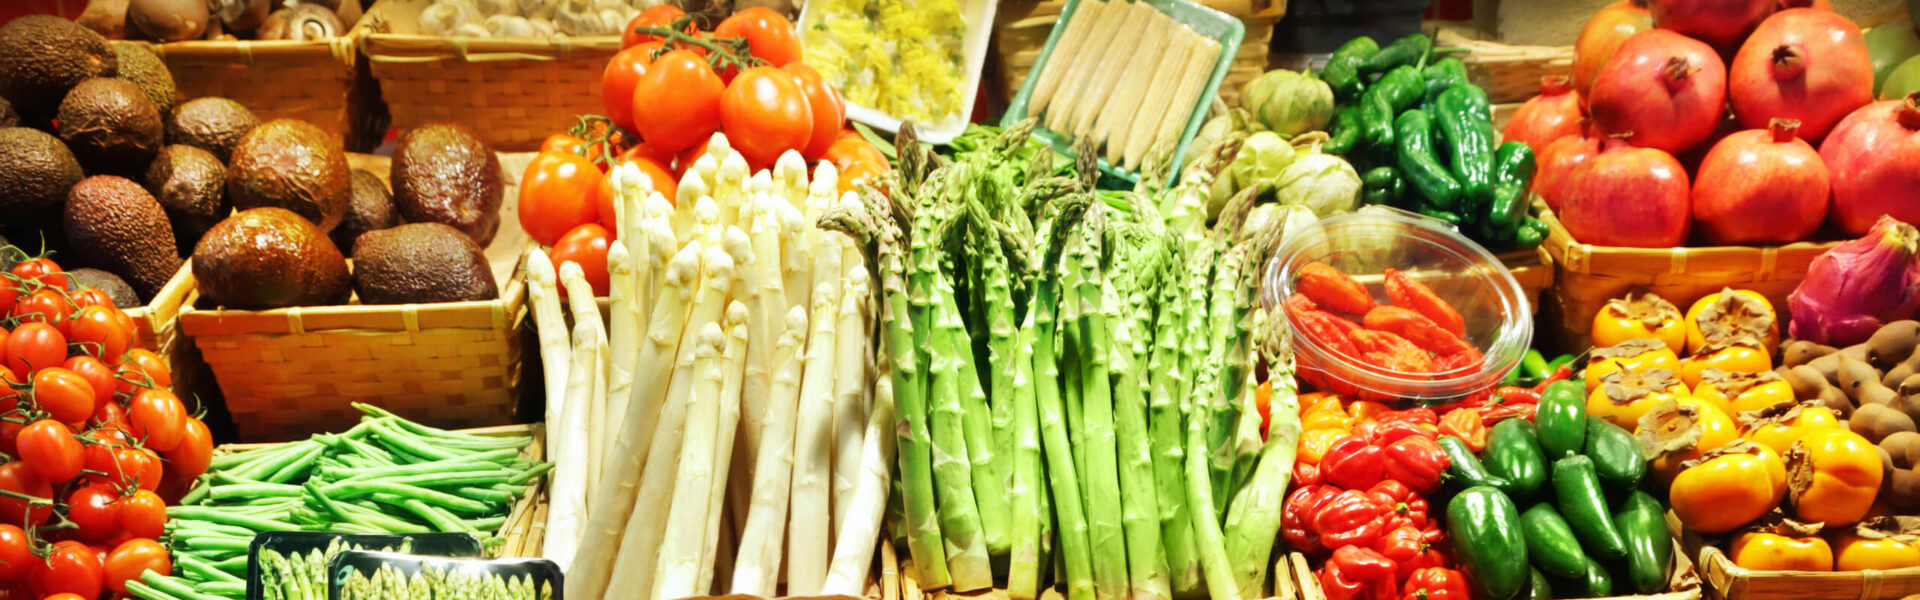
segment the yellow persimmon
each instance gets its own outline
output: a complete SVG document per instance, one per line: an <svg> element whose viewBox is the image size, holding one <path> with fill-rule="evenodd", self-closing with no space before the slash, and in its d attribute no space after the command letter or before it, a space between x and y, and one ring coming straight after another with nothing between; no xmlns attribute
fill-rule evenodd
<svg viewBox="0 0 1920 600"><path fill-rule="evenodd" d="M1816 535L1797 537L1762 531L1742 533L1735 538L1729 549L1729 557L1734 564L1747 569L1761 571L1833 571L1834 557L1833 550L1826 540Z"/></svg>
<svg viewBox="0 0 1920 600"><path fill-rule="evenodd" d="M1822 429L1802 436L1786 454L1790 482L1797 484L1788 492L1794 515L1798 520L1823 523L1829 526L1846 526L1860 521L1870 509L1883 480L1884 468L1877 448L1864 437L1844 429Z"/></svg>
<svg viewBox="0 0 1920 600"><path fill-rule="evenodd" d="M1679 357L1661 341L1651 338L1639 338L1608 346L1595 348L1585 369L1584 379L1589 392L1599 388L1604 378L1608 375L1621 370L1637 370L1662 369L1678 372L1681 366Z"/></svg>
<svg viewBox="0 0 1920 600"><path fill-rule="evenodd" d="M1595 314L1592 330L1592 344L1596 347L1610 346L1634 339L1645 338L1658 339L1676 354L1685 350L1686 330L1684 316L1675 305L1655 294L1645 293L1611 300Z"/></svg>
<svg viewBox="0 0 1920 600"><path fill-rule="evenodd" d="M1779 404L1757 411L1748 412L1741 416L1743 431L1743 437L1769 447L1783 454L1791 448L1793 444L1812 432L1824 430L1845 430L1836 413L1815 401L1796 404Z"/></svg>
<svg viewBox="0 0 1920 600"><path fill-rule="evenodd" d="M1759 518L1778 505L1781 498L1781 490L1774 485L1773 474L1779 458L1754 453L1730 453L1710 458L1677 474L1671 482L1669 498L1675 514L1686 527L1709 535L1731 532Z"/></svg>
<svg viewBox="0 0 1920 600"><path fill-rule="evenodd" d="M1638 427L1641 416L1660 402L1677 399L1689 395L1689 391L1672 370L1658 368L1641 370L1618 370L1601 378L1601 384L1590 391L1587 402L1587 415L1606 419L1614 424L1630 431Z"/></svg>
<svg viewBox="0 0 1920 600"><path fill-rule="evenodd" d="M1791 402L1795 400L1793 389L1779 374L1769 370L1754 372L1728 371L1708 367L1702 369L1698 385L1691 386L1694 396L1722 408L1732 417L1738 417L1741 412L1759 411L1783 402Z"/></svg>
<svg viewBox="0 0 1920 600"><path fill-rule="evenodd" d="M1777 347L1779 326L1777 313L1769 300L1757 291L1723 289L1722 291L1706 295L1692 304L1685 314L1687 330L1687 352L1696 353L1709 342L1709 338L1731 334L1738 331L1750 331L1760 336L1762 347L1770 353Z"/></svg>

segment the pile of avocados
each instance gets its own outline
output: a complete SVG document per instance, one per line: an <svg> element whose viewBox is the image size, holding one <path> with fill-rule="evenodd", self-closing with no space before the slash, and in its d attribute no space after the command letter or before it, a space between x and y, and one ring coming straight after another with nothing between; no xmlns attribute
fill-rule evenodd
<svg viewBox="0 0 1920 600"><path fill-rule="evenodd" d="M357 297L364 304L429 303L496 299L499 291L483 252L496 233L504 190L496 154L465 126L442 123L411 130L398 141L388 186L377 174L350 169L340 137L310 123L289 119L262 120L244 106L226 98L204 97L182 100L164 63L142 44L110 41L71 21L43 15L17 18L0 27L0 237L30 248L35 239L65 267L91 269L88 279L128 307L150 300L190 257L204 307L250 310L345 304Z"/></svg>

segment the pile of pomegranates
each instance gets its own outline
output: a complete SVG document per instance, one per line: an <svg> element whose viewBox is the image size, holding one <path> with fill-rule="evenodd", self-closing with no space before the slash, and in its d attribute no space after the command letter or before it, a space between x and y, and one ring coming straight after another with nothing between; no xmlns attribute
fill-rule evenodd
<svg viewBox="0 0 1920 600"><path fill-rule="evenodd" d="M1570 92L1564 81L1543 82L1543 94L1523 105L1505 131L1508 138L1526 142L1537 151L1539 171L1532 184L1577 241L1605 246L1672 247L1692 239L1713 244L1780 244L1809 239L1826 222L1848 238L1862 234L1883 214L1920 224L1920 94L1873 103L1874 67L1859 26L1833 11L1825 0L1620 0L1595 13L1578 37Z"/></svg>

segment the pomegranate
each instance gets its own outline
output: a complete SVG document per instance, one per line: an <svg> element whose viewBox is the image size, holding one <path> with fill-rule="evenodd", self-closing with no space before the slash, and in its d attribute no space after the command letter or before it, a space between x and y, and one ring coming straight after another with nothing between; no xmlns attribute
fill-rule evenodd
<svg viewBox="0 0 1920 600"><path fill-rule="evenodd" d="M1832 12L1809 8L1796 8L1782 11L1766 19L1740 49L1730 66L1728 92L1734 113L1744 128L1763 128L1773 117L1801 120L1800 136L1813 142L1822 138L1843 116L1872 101L1874 75L1869 52L1859 28L1846 18Z"/></svg>
<svg viewBox="0 0 1920 600"><path fill-rule="evenodd" d="M1690 224L1689 184L1687 174L1672 155L1659 149L1634 146L1621 136L1605 140L1601 151L1575 168L1565 183L1559 218L1573 238L1584 243L1608 246L1663 248L1681 245L1686 238Z"/></svg>
<svg viewBox="0 0 1920 600"><path fill-rule="evenodd" d="M1541 81L1540 94L1530 99L1517 109L1503 132L1503 140L1524 142L1537 154L1544 150L1546 146L1561 137L1578 132L1581 115L1577 94L1572 93L1570 77L1562 76L1544 76Z"/></svg>
<svg viewBox="0 0 1920 600"><path fill-rule="evenodd" d="M1630 36L1598 75L1588 100L1592 117L1608 134L1630 134L1635 145L1663 150L1672 154L1682 153L1710 136L1725 105L1726 77L1725 65L1708 45L1665 29L1653 29Z"/></svg>
<svg viewBox="0 0 1920 600"><path fill-rule="evenodd" d="M1783 10L1795 8L1809 8L1831 12L1833 9L1830 0L1780 0L1776 7L1776 10Z"/></svg>
<svg viewBox="0 0 1920 600"><path fill-rule="evenodd" d="M1830 194L1829 173L1815 149L1795 134L1800 123L1790 119L1773 119L1766 130L1745 130L1732 134L1713 146L1701 163L1692 190L1693 216L1704 238L1716 244L1781 244L1804 240L1818 228L1825 217Z"/></svg>
<svg viewBox="0 0 1920 600"><path fill-rule="evenodd" d="M1903 99L1877 102L1861 108L1839 122L1820 146L1820 155L1831 175L1834 219L1850 236L1859 236L1869 230L1880 215L1885 214L1908 223L1920 223L1920 168L1915 168L1920 162L1920 92L1913 92Z"/></svg>
<svg viewBox="0 0 1920 600"><path fill-rule="evenodd" d="M1652 28L1652 20L1648 9L1632 0L1620 0L1598 10L1584 25L1576 41L1573 80L1575 90L1582 99L1589 97L1593 81L1624 40L1636 33Z"/></svg>
<svg viewBox="0 0 1920 600"><path fill-rule="evenodd" d="M1648 5L1654 27L1671 30L1707 43L1717 49L1730 53L1750 34L1759 23L1775 11L1782 0L1650 0Z"/></svg>
<svg viewBox="0 0 1920 600"><path fill-rule="evenodd" d="M1590 130L1564 136L1547 145L1537 156L1538 169L1531 183L1532 191L1542 197L1552 210L1558 211L1564 195L1564 185L1572 171L1583 162L1599 152L1603 139Z"/></svg>

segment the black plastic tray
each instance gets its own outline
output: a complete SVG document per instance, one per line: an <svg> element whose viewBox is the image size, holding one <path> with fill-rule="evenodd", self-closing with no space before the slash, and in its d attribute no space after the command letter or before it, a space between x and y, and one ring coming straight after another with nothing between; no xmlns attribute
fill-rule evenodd
<svg viewBox="0 0 1920 600"><path fill-rule="evenodd" d="M409 576L428 566L443 569L490 573L505 578L529 575L538 587L542 584L550 584L552 591L551 600L564 600L564 583L562 570L551 560L532 558L507 558L495 559L439 557L376 551L347 551L336 555L330 562L328 568L329 577L328 600L340 600L342 588L347 577L354 571L370 574L384 565L390 565Z"/></svg>
<svg viewBox="0 0 1920 600"><path fill-rule="evenodd" d="M247 600L261 600L259 554L262 549L271 549L284 555L324 549L335 540L365 548L398 548L404 543L411 541L410 550L416 554L455 557L471 557L484 556L481 542L472 535L464 533L380 534L346 534L326 532L281 531L258 533L250 544L248 555Z"/></svg>

